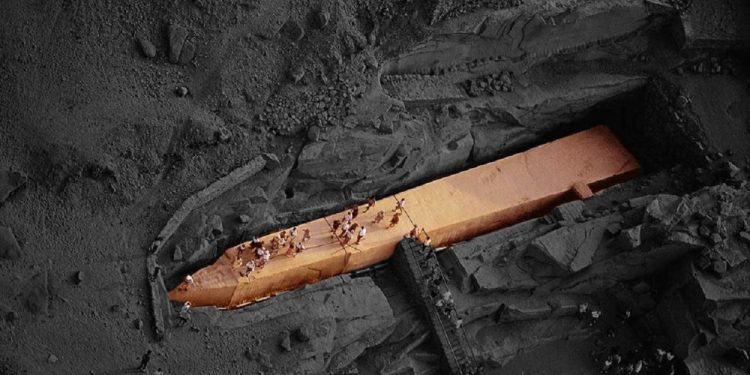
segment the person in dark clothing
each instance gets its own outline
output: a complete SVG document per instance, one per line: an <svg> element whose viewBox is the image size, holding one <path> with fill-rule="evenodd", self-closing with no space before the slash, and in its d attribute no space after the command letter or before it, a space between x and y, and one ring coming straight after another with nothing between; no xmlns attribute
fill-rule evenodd
<svg viewBox="0 0 750 375"><path fill-rule="evenodd" d="M374 207L376 203L376 201L374 197L370 197L368 200L367 206L366 207L364 211L364 212L368 212L370 208Z"/></svg>
<svg viewBox="0 0 750 375"><path fill-rule="evenodd" d="M141 361L139 366L138 367L138 371L145 373L151 358L152 351L148 350L141 358Z"/></svg>
<svg viewBox="0 0 750 375"><path fill-rule="evenodd" d="M341 221L339 220L334 220L331 226L332 226L331 235L333 237L335 237L335 232L337 231L341 224Z"/></svg>

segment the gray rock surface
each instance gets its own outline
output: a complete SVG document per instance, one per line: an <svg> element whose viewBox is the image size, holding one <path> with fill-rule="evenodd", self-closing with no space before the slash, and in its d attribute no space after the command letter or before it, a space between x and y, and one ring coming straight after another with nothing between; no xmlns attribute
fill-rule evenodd
<svg viewBox="0 0 750 375"><path fill-rule="evenodd" d="M22 254L21 249L15 237L11 228L9 227L0 226L0 259L16 259L20 258Z"/></svg>
<svg viewBox="0 0 750 375"><path fill-rule="evenodd" d="M0 206L15 192L22 188L27 183L27 177L23 174L19 172L15 172L6 170L2 170L0 173Z"/></svg>
<svg viewBox="0 0 750 375"><path fill-rule="evenodd" d="M604 240L607 227L611 222L620 220L615 217L606 217L559 228L532 241L529 251L542 259L549 260L554 264L564 273L572 273L577 272L591 265L595 254Z"/></svg>

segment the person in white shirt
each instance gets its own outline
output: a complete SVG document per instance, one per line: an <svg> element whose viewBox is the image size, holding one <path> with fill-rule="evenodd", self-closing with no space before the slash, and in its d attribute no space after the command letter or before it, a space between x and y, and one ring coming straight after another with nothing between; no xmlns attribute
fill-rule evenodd
<svg viewBox="0 0 750 375"><path fill-rule="evenodd" d="M358 237L355 243L357 246L360 242L365 236L367 232L365 227L363 225L358 232Z"/></svg>
<svg viewBox="0 0 750 375"><path fill-rule="evenodd" d="M405 208L405 198L401 198L397 203L396 207L393 209L393 213L394 212L398 211L402 213Z"/></svg>

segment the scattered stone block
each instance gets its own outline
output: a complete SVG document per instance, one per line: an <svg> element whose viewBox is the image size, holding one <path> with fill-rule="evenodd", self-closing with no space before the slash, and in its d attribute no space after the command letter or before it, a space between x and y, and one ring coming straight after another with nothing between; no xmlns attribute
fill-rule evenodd
<svg viewBox="0 0 750 375"><path fill-rule="evenodd" d="M306 342L310 341L312 334L312 329L308 325L304 325L300 327L294 332L295 339L301 342Z"/></svg>
<svg viewBox="0 0 750 375"><path fill-rule="evenodd" d="M182 52L188 33L187 29L175 24L171 24L168 31L169 47L169 61L174 64L180 63L180 56Z"/></svg>
<svg viewBox="0 0 750 375"><path fill-rule="evenodd" d="M184 43L182 50L180 54L178 63L181 65L187 65L192 61L195 56L196 48L195 44L191 40Z"/></svg>
<svg viewBox="0 0 750 375"><path fill-rule="evenodd" d="M251 192L248 197L248 200L253 204L265 203L269 201L269 199L264 189L258 186L256 186Z"/></svg>
<svg viewBox="0 0 750 375"><path fill-rule="evenodd" d="M559 205L552 210L553 217L559 221L569 221L573 222L584 218L583 216L583 212L586 208L584 203L579 200Z"/></svg>
<svg viewBox="0 0 750 375"><path fill-rule="evenodd" d="M530 251L534 254L541 255L542 259L546 258L559 267L565 273L571 273L579 271L591 265L592 259L602 240L608 224L609 218L601 218L586 222L562 227L537 238L530 243Z"/></svg>
<svg viewBox="0 0 750 375"><path fill-rule="evenodd" d="M262 155L262 156L266 163L265 162L265 167L269 170L275 170L281 166L281 163L277 155L270 153L266 153Z"/></svg>
<svg viewBox="0 0 750 375"><path fill-rule="evenodd" d="M284 331L280 333L279 340L279 345L282 350L288 352L292 350L291 343L290 335L288 331Z"/></svg>
<svg viewBox="0 0 750 375"><path fill-rule="evenodd" d="M610 236L614 236L620 233L622 229L621 224L616 222L617 223L612 223L608 225L606 230L607 232Z"/></svg>
<svg viewBox="0 0 750 375"><path fill-rule="evenodd" d="M722 260L717 260L712 262L712 267L714 271L715 272L720 275L725 273L726 272L728 267L727 262L726 262Z"/></svg>
<svg viewBox="0 0 750 375"><path fill-rule="evenodd" d="M315 26L320 29L324 28L329 24L331 16L330 12L323 10L321 10L315 13Z"/></svg>
<svg viewBox="0 0 750 375"><path fill-rule="evenodd" d="M217 215L213 215L210 219L208 223L208 227L210 228L210 234L214 236L215 237L221 235L223 232L223 223L221 217Z"/></svg>
<svg viewBox="0 0 750 375"><path fill-rule="evenodd" d="M634 249L641 245L642 241L641 240L642 225L638 225L638 226L624 230L620 234L616 240L616 246L622 250L626 250L629 251Z"/></svg>
<svg viewBox="0 0 750 375"><path fill-rule="evenodd" d="M49 299L48 276L47 271L43 271L36 274L23 284L21 288L21 294L20 296L24 306L31 312L37 314L46 314L48 311Z"/></svg>
<svg viewBox="0 0 750 375"><path fill-rule="evenodd" d="M156 48L152 42L143 34L138 34L137 39L140 50L144 57L150 58L154 58L156 55Z"/></svg>
<svg viewBox="0 0 750 375"><path fill-rule="evenodd" d="M183 260L184 259L184 255L181 246L177 245L174 250L173 255L172 257L173 261L178 262Z"/></svg>

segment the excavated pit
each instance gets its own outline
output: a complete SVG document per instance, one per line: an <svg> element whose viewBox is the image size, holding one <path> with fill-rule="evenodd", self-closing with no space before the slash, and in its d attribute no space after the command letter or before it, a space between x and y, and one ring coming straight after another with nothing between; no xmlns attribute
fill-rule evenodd
<svg viewBox="0 0 750 375"><path fill-rule="evenodd" d="M548 130L535 134L532 140L505 147L496 154L498 158L512 155L577 132L589 129L598 124L605 124L637 159L641 166L643 174L649 174L668 169L679 163L700 162L704 156L694 140L682 123L675 123L672 118L669 87L665 82L652 81L647 85L602 101L575 115L576 121L547 127ZM290 227L321 215L329 215L356 201L349 199L344 202L332 202L323 206L281 219L277 225L265 225L252 232L245 230L223 235L220 241L216 242L214 251L220 256L224 249L243 241L247 241L254 234L268 232L280 227ZM381 190L381 195L390 195L448 175L480 165L488 161L486 157L471 157L461 164L416 180ZM197 261L167 273L166 284L168 289L173 289L178 286L185 274L192 273L213 263L217 259L212 257ZM294 202L296 190L293 182L285 184L280 190L284 201ZM297 208L296 202L290 207Z"/></svg>

